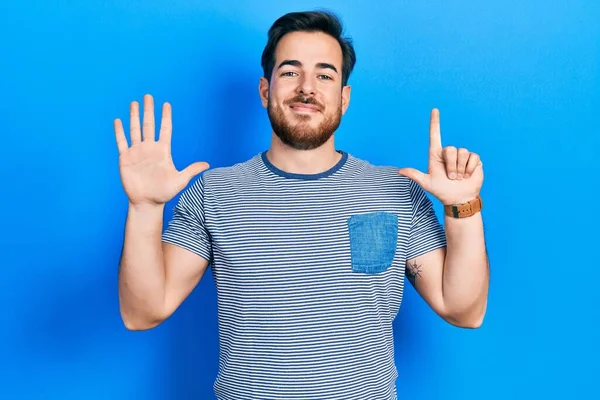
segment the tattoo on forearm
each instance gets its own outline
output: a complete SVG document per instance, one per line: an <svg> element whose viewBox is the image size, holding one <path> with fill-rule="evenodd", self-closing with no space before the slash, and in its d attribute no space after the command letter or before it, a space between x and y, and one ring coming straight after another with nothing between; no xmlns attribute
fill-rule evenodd
<svg viewBox="0 0 600 400"><path fill-rule="evenodd" d="M405 271L406 276L413 286L417 283L416 282L417 277L421 277L421 264L417 264L416 261L412 261L407 264L406 273Z"/></svg>

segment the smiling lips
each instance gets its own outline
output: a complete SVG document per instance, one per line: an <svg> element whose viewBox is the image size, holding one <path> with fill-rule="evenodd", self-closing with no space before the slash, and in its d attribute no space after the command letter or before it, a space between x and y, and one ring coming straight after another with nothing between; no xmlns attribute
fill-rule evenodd
<svg viewBox="0 0 600 400"><path fill-rule="evenodd" d="M308 112L312 113L320 111L318 107L314 105L310 104L300 103L294 103L290 105L291 109L298 112Z"/></svg>

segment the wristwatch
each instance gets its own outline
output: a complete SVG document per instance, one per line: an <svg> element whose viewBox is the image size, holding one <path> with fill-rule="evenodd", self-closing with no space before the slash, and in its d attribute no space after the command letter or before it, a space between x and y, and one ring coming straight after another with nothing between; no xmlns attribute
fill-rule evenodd
<svg viewBox="0 0 600 400"><path fill-rule="evenodd" d="M446 215L455 218L464 218L469 217L481 211L483 205L481 197L477 196L476 198L466 203L449 205L444 205L444 210Z"/></svg>

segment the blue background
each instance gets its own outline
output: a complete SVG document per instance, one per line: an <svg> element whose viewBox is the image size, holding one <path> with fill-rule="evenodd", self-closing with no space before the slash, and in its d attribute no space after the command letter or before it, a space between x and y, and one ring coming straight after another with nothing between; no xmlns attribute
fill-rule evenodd
<svg viewBox="0 0 600 400"><path fill-rule="evenodd" d="M597 209L600 88L600 3L593 1L478 1L360 2L333 1L292 3L272 1L252 2L94 0L85 2L45 1L5 2L0 27L0 118L2 158L0 174L3 226L0 235L1 254L0 399L210 399L218 361L215 288L209 272L172 318L151 332L128 332L120 321L117 292L117 269L122 243L127 202L120 183L112 120L119 116L128 127L128 103L152 92L157 103L172 102L174 115L173 155L178 168L201 159L216 167L243 161L268 147L271 127L258 97L260 58L270 23L287 11L325 7L339 12L355 42L358 60L351 82L353 89L351 104L336 138L337 147L378 164L426 168L430 108L440 108L443 145L464 146L480 154L485 165L484 216L492 268L490 300L485 324L478 330L456 329L435 316L411 287L407 290L395 327L399 394L402 399L475 399L592 398L600 395L597 379L600 350L598 224Z"/></svg>

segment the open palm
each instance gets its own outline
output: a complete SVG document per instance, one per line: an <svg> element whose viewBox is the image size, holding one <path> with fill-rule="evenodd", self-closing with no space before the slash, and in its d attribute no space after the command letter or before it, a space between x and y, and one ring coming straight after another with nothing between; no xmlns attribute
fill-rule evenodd
<svg viewBox="0 0 600 400"><path fill-rule="evenodd" d="M137 205L144 204L163 204L169 201L185 187L193 177L210 167L206 162L195 162L180 172L176 169L171 156L172 111L169 103L164 102L159 137L156 141L155 134L154 105L152 96L145 95L144 102L143 129L140 126L139 104L135 101L130 104L130 134L131 146L128 145L121 120L115 118L114 127L119 155L119 165L122 184L131 204Z"/></svg>

